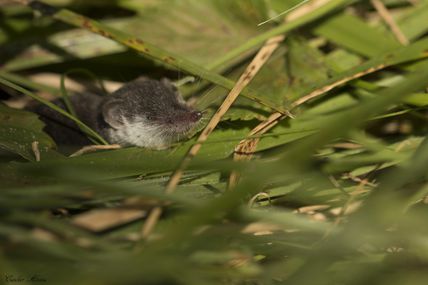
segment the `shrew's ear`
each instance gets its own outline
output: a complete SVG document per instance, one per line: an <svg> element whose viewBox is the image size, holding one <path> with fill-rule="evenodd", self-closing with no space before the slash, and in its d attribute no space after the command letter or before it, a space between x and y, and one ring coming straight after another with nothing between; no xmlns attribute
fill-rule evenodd
<svg viewBox="0 0 428 285"><path fill-rule="evenodd" d="M178 101L183 104L186 104L185 100L184 100L179 91L177 87L167 78L162 78L160 81L162 84L168 88L175 94Z"/></svg>
<svg viewBox="0 0 428 285"><path fill-rule="evenodd" d="M165 86L175 93L179 91L178 90L176 86L174 85L172 81L171 81L167 78L164 77L160 79L160 82Z"/></svg>
<svg viewBox="0 0 428 285"><path fill-rule="evenodd" d="M102 106L102 111L103 117L105 122L111 126L113 128L117 129L124 125L123 116L125 114L123 114L120 108L123 102L123 100L117 99L112 99L105 102Z"/></svg>
<svg viewBox="0 0 428 285"><path fill-rule="evenodd" d="M149 77L144 76L140 76L138 77L132 81L136 82L141 82L148 81L149 79Z"/></svg>

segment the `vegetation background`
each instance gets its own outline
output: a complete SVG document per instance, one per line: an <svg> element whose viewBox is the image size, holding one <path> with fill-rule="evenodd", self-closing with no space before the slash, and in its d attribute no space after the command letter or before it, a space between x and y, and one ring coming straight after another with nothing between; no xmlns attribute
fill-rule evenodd
<svg viewBox="0 0 428 285"><path fill-rule="evenodd" d="M347 0L133 0L86 1L56 0L36 2L0 1L0 145L0 284L227 284L426 284L428 279L427 175L428 157L427 127L428 83L428 0L390 0L355 1ZM109 93L125 82L141 75L176 80L184 96L204 113L203 129L257 52L267 40L280 35L286 36L220 121L194 158L183 164L183 159L199 134L162 152L132 147L94 152L72 157L58 149L35 114L21 110L31 97L39 101L88 90ZM185 170L174 192L166 194L164 190L177 168ZM163 209L161 217L149 233L144 225L154 209ZM96 135L89 133L95 142L103 143Z"/></svg>

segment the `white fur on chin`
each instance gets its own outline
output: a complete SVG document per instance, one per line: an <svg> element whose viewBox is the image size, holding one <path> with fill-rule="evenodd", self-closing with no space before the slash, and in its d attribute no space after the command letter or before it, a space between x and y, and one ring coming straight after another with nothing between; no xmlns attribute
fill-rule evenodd
<svg viewBox="0 0 428 285"><path fill-rule="evenodd" d="M109 129L109 138L111 143L115 143L119 144L123 146L136 146L155 149L162 149L167 147L171 142L169 138L164 135L164 131L162 127L153 124L153 122L149 122L146 120L140 120L137 122L128 122L124 117L122 119L124 123L122 127L118 129Z"/></svg>

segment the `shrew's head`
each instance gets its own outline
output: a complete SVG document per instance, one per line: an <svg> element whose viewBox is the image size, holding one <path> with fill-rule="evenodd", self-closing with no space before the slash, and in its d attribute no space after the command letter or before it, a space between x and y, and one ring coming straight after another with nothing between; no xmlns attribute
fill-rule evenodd
<svg viewBox="0 0 428 285"><path fill-rule="evenodd" d="M174 85L166 79L160 81L146 78L140 78L126 84L107 98L102 106L102 115L104 120L110 127L109 133L111 138L111 143L118 143L124 145L133 145L152 148L163 148L186 137L195 127L200 121L202 113L188 106L183 99Z"/></svg>

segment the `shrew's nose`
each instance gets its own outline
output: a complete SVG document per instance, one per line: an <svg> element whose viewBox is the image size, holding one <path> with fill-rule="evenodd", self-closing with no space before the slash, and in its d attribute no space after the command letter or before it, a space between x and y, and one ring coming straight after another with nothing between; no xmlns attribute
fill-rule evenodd
<svg viewBox="0 0 428 285"><path fill-rule="evenodd" d="M191 113L191 116L190 116L193 121L195 121L195 122L200 120L202 116L202 112L198 111L195 111Z"/></svg>

